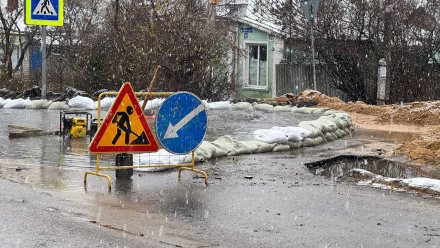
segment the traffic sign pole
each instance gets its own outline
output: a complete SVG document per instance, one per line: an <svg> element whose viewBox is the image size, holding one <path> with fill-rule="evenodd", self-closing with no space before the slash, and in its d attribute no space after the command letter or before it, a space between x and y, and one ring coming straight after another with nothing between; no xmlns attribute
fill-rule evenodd
<svg viewBox="0 0 440 248"><path fill-rule="evenodd" d="M42 89L42 98L46 98L47 84L47 59L46 44L47 30L46 26L63 26L64 20L64 0L25 0L25 25L41 25L41 35L42 71L41 83Z"/></svg>

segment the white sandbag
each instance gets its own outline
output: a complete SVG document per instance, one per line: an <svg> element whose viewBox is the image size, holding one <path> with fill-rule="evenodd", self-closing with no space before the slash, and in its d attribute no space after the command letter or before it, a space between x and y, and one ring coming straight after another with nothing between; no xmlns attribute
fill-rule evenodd
<svg viewBox="0 0 440 248"><path fill-rule="evenodd" d="M212 144L218 147L227 152L227 154L232 156L236 155L245 154L249 154L252 152L245 146L244 146L238 142L232 137L228 135L225 135L214 141Z"/></svg>
<svg viewBox="0 0 440 248"><path fill-rule="evenodd" d="M278 144L273 148L273 152L277 152L290 150L290 146L288 145L282 144Z"/></svg>
<svg viewBox="0 0 440 248"><path fill-rule="evenodd" d="M158 152L150 153L144 153L137 155L134 156L133 160L133 164L134 166L157 165L175 165L179 164L184 163L188 155L177 155L170 153L164 149L160 149ZM142 171L151 171L156 169L148 168L134 168L135 170Z"/></svg>
<svg viewBox="0 0 440 248"><path fill-rule="evenodd" d="M275 126L270 129L275 130L276 130L281 132L286 135L287 140L290 141L300 141L309 136L310 134L311 136L311 131L301 127L292 127L294 126L280 127Z"/></svg>
<svg viewBox="0 0 440 248"><path fill-rule="evenodd" d="M115 99L116 98L110 97L103 97L105 98L101 99L101 110L108 110L111 106L113 103ZM94 104L94 109L98 109L98 101L95 101Z"/></svg>
<svg viewBox="0 0 440 248"><path fill-rule="evenodd" d="M5 99L1 98L0 101L0 108L3 108L5 105L11 101L13 100L11 99Z"/></svg>
<svg viewBox="0 0 440 248"><path fill-rule="evenodd" d="M255 140L260 141L267 143L274 144L272 143L281 144L286 144L288 140L287 141L287 136L282 132L278 130L270 129L258 129L253 132Z"/></svg>
<svg viewBox="0 0 440 248"><path fill-rule="evenodd" d="M230 101L220 101L218 102L214 102L208 103L207 107L206 105L205 105L208 109L217 110L224 110L231 109L231 105Z"/></svg>
<svg viewBox="0 0 440 248"><path fill-rule="evenodd" d="M312 114L315 109L316 108L304 107L299 107L301 108L297 108L291 111L295 113L308 114Z"/></svg>
<svg viewBox="0 0 440 248"><path fill-rule="evenodd" d="M259 143L254 140L248 140L246 141L238 141L238 142L241 146L246 147L246 148L251 154L256 153L258 153L260 145L259 144Z"/></svg>
<svg viewBox="0 0 440 248"><path fill-rule="evenodd" d="M10 101L3 106L3 108L8 109L23 109L25 108L27 103L31 101L29 99L25 99L19 98Z"/></svg>
<svg viewBox="0 0 440 248"><path fill-rule="evenodd" d="M323 137L319 136L315 138L307 138L302 141L301 140L301 145L302 147L306 147L315 146L321 144L325 142L325 139Z"/></svg>
<svg viewBox="0 0 440 248"><path fill-rule="evenodd" d="M318 128L311 124L306 122L301 122L297 125L310 131L310 135L308 135L308 138L313 138L324 135L323 134L322 131Z"/></svg>
<svg viewBox="0 0 440 248"><path fill-rule="evenodd" d="M333 132L337 130L338 128L338 127L335 121L336 120L329 116L321 116L319 119L315 120L317 123L321 123L319 124L323 126L322 132L323 130L324 134L326 132Z"/></svg>
<svg viewBox="0 0 440 248"><path fill-rule="evenodd" d="M352 126L353 124L352 125L352 120L350 116L347 113L343 112L338 112L333 115L332 114L333 118L346 121L348 124L348 126Z"/></svg>
<svg viewBox="0 0 440 248"><path fill-rule="evenodd" d="M324 115L325 112L331 109L327 108L315 108L312 112L312 114L315 114Z"/></svg>
<svg viewBox="0 0 440 248"><path fill-rule="evenodd" d="M291 149L296 149L301 147L301 141L295 142L289 141L288 144Z"/></svg>
<svg viewBox="0 0 440 248"><path fill-rule="evenodd" d="M91 98L80 96L76 96L68 101L68 105L72 108L85 109L90 109L90 110L95 108L95 103Z"/></svg>
<svg viewBox="0 0 440 248"><path fill-rule="evenodd" d="M275 106L273 109L274 112L292 112L292 107L290 106Z"/></svg>
<svg viewBox="0 0 440 248"><path fill-rule="evenodd" d="M45 99L40 99L42 100L36 100L28 102L25 107L27 109L47 109L48 107L51 103L52 102Z"/></svg>
<svg viewBox="0 0 440 248"><path fill-rule="evenodd" d="M346 134L344 130L339 129L334 132L334 134L338 137L336 138L341 138L345 136Z"/></svg>
<svg viewBox="0 0 440 248"><path fill-rule="evenodd" d="M318 145L326 142L326 140L324 138L324 137L319 136L315 138L314 139L314 140L317 146Z"/></svg>
<svg viewBox="0 0 440 248"><path fill-rule="evenodd" d="M239 110L248 111L252 111L254 110L252 104L248 102L239 102L234 104L233 104L231 108L233 109L231 110Z"/></svg>
<svg viewBox="0 0 440 248"><path fill-rule="evenodd" d="M329 110L327 110L327 111L322 114L324 115L332 115L336 113L339 113L341 111L331 109Z"/></svg>
<svg viewBox="0 0 440 248"><path fill-rule="evenodd" d="M214 145L225 151L228 155L236 149L236 143L233 137L229 136L230 135L226 135L219 138L213 142L211 143Z"/></svg>
<svg viewBox="0 0 440 248"><path fill-rule="evenodd" d="M253 105L254 110L265 112L273 112L274 107L272 105L268 104L257 104Z"/></svg>
<svg viewBox="0 0 440 248"><path fill-rule="evenodd" d="M198 161L206 161L212 158L222 157L227 155L227 152L214 145L210 142L206 141L203 141L201 145L195 150L195 160Z"/></svg>
<svg viewBox="0 0 440 248"><path fill-rule="evenodd" d="M70 107L66 102L62 101L55 101L57 102L52 102L48 107L47 109L50 110L69 110L70 108Z"/></svg>
<svg viewBox="0 0 440 248"><path fill-rule="evenodd" d="M298 124L299 127L305 128L312 132L313 133L309 136L312 137L323 136L325 125L322 123L315 120L313 121L303 121Z"/></svg>
<svg viewBox="0 0 440 248"><path fill-rule="evenodd" d="M307 138L302 141L301 142L302 147L305 147L316 146L317 144L314 138Z"/></svg>
<svg viewBox="0 0 440 248"><path fill-rule="evenodd" d="M341 118L335 118L335 122L338 128L339 129L343 129L347 127L349 127L349 123L345 120Z"/></svg>
<svg viewBox="0 0 440 248"><path fill-rule="evenodd" d="M329 133L326 133L324 138L328 141L332 141L336 139L337 137L332 135L335 135L331 132L327 132Z"/></svg>
<svg viewBox="0 0 440 248"><path fill-rule="evenodd" d="M254 140L251 140L247 141L242 141L242 143L248 147L251 152L255 151L255 146L257 150L255 153L260 153L271 152L275 146L277 144L270 144L260 141Z"/></svg>

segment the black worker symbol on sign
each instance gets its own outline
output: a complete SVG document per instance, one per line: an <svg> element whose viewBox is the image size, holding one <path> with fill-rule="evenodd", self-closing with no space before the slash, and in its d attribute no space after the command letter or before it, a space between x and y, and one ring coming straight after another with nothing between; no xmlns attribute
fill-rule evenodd
<svg viewBox="0 0 440 248"><path fill-rule="evenodd" d="M149 142L145 134L145 132L143 132L139 135L132 131L131 127L130 116L133 112L133 108L131 106L127 106L126 111L127 112L117 112L114 116L112 120L112 123L116 123L117 127L117 132L113 140L112 139L112 143L114 146L120 137L122 132L122 130L125 134L125 143L126 145L131 144L149 144ZM137 137L136 138L135 140L130 143L130 135L132 134Z"/></svg>

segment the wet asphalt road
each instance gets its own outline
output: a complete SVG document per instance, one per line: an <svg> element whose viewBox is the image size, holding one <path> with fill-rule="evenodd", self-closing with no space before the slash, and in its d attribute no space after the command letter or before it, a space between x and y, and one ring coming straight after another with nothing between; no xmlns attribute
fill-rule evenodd
<svg viewBox="0 0 440 248"><path fill-rule="evenodd" d="M325 177L313 175L303 164L335 155L343 147L361 147L364 140L375 138L368 134L368 138L360 135L328 143L317 147L283 152L222 158L198 165L199 169L206 170L210 177L209 186L205 187L202 178L193 177L190 172L183 172L182 180L177 181L177 172L173 170L153 173L136 172L131 180L113 181L113 191L107 194L105 182L99 178L90 177L88 192L83 191L82 178L86 169L81 166L57 166L35 163L36 160L1 158L0 183L0 247L440 247L440 202L438 198L409 193L358 186L352 183L337 183ZM82 164L75 157L71 155L75 164Z"/></svg>

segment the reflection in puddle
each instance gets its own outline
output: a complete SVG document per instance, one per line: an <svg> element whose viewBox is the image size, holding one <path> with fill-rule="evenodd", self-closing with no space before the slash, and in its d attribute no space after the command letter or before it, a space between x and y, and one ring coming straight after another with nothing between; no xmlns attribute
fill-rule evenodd
<svg viewBox="0 0 440 248"><path fill-rule="evenodd" d="M315 175L320 175L332 178L337 178L342 176L356 168L366 170L375 174L381 175L385 177L398 178L406 178L423 177L429 176L422 171L400 162L386 160L381 158L369 156L339 156L333 158L305 164Z"/></svg>

